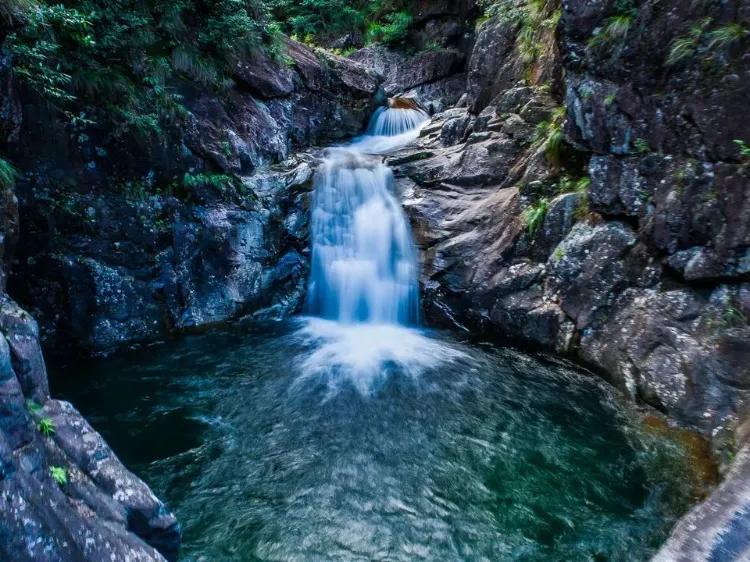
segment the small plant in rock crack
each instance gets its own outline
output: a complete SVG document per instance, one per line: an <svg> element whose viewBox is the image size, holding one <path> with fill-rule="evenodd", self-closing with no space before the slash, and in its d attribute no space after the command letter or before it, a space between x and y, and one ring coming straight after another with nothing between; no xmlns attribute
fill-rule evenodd
<svg viewBox="0 0 750 562"><path fill-rule="evenodd" d="M525 210L522 216L525 225L529 234L533 236L542 224L546 216L549 205L547 198L543 198Z"/></svg>
<svg viewBox="0 0 750 562"><path fill-rule="evenodd" d="M17 174L16 170L12 164L6 160L0 157L0 188L12 188L15 184Z"/></svg>
<svg viewBox="0 0 750 562"><path fill-rule="evenodd" d="M736 23L733 23L719 27L713 30L708 33L708 43L707 48L710 50L724 49L737 43L748 35L748 31L741 25Z"/></svg>
<svg viewBox="0 0 750 562"><path fill-rule="evenodd" d="M50 466L50 472L52 477L58 485L62 486L68 483L68 474L67 470L63 467L57 466Z"/></svg>
<svg viewBox="0 0 750 562"><path fill-rule="evenodd" d="M567 253L565 248L561 245L559 245L554 251L552 255L554 261L558 262L565 258L566 254Z"/></svg>
<svg viewBox="0 0 750 562"><path fill-rule="evenodd" d="M591 183L590 177L586 176L582 177L577 180L567 175L561 178L558 185L558 193L562 194L569 193L579 193L586 194L589 188Z"/></svg>
<svg viewBox="0 0 750 562"><path fill-rule="evenodd" d="M54 422L51 418L45 417L39 421L37 428L45 437L50 437L54 435L56 431L56 427Z"/></svg>
<svg viewBox="0 0 750 562"><path fill-rule="evenodd" d="M642 154L646 154L650 152L651 148L647 140L642 138L636 138L633 145L636 153Z"/></svg>
<svg viewBox="0 0 750 562"><path fill-rule="evenodd" d="M707 18L693 25L687 35L679 37L672 42L666 62L667 66L678 66L688 62L698 53L705 30L711 23L711 18Z"/></svg>
<svg viewBox="0 0 750 562"><path fill-rule="evenodd" d="M739 152L740 156L745 163L750 162L750 146L744 141L740 139L734 139L733 141L735 145L739 148Z"/></svg>
<svg viewBox="0 0 750 562"><path fill-rule="evenodd" d="M26 409L32 414L36 414L42 411L42 406L36 402L30 399L26 401Z"/></svg>
<svg viewBox="0 0 750 562"><path fill-rule="evenodd" d="M588 44L589 48L596 50L600 50L611 49L622 46L626 40L633 24L634 19L632 15L628 14L619 14L611 17L607 19L604 26L594 35L589 39Z"/></svg>
<svg viewBox="0 0 750 562"><path fill-rule="evenodd" d="M728 304L724 311L722 320L724 325L730 327L737 326L741 326L747 323L748 319L744 313L739 309L732 304Z"/></svg>

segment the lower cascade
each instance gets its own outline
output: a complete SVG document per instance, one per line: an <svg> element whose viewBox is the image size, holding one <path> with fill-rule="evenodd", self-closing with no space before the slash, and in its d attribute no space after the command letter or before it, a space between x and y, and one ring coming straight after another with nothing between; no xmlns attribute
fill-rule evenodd
<svg viewBox="0 0 750 562"><path fill-rule="evenodd" d="M328 149L326 156L315 177L315 196L312 217L312 268L308 296L308 313L347 324L359 323L412 325L418 323L419 307L416 253L407 219L393 192L393 174L377 155L397 149L415 138L427 118L426 114L410 104L401 101L396 107L381 108L375 114L366 134L348 146Z"/></svg>

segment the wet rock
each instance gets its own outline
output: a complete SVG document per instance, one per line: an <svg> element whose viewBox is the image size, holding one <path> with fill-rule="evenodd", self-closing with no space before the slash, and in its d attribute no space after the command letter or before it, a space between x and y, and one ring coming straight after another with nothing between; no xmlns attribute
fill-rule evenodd
<svg viewBox="0 0 750 562"><path fill-rule="evenodd" d="M623 258L629 249L635 245L637 240L634 232L622 223L606 223L601 225L592 226L585 224L577 224L570 233L557 247L549 263L548 289L561 301L562 309L575 320L578 330L585 328L592 320L595 313L600 309L609 307L618 293L627 286L626 266L623 262Z"/></svg>
<svg viewBox="0 0 750 562"><path fill-rule="evenodd" d="M465 88L463 71L465 66L465 56L461 51L454 49L442 49L422 52L412 56L387 49L379 44L364 48L352 54L350 59L373 69L385 77L381 86L386 96L405 95L417 99L425 109L437 111L450 107L457 102Z"/></svg>
<svg viewBox="0 0 750 562"><path fill-rule="evenodd" d="M250 60L240 61L234 71L233 77L240 86L261 99L268 99L287 96L294 91L294 71L287 66L273 61L267 54L257 51Z"/></svg>
<svg viewBox="0 0 750 562"><path fill-rule="evenodd" d="M470 110L474 113L478 113L483 109L497 96L512 87L521 77L523 66L519 60L512 55L515 46L517 30L517 25L501 17L485 22L479 31L473 51L469 61L468 72L467 90Z"/></svg>
<svg viewBox="0 0 750 562"><path fill-rule="evenodd" d="M142 481L126 470L102 439L69 404L49 399L45 368L41 356L36 325L31 318L4 295L0 315L0 500L4 506L0 513L0 557L9 560L47 561L90 560L125 560L150 561L176 560L180 542L180 529L174 517ZM55 432L47 437L36 428L42 417L50 419ZM56 483L51 472L53 467L65 475L64 482Z"/></svg>
<svg viewBox="0 0 750 562"><path fill-rule="evenodd" d="M746 560L750 555L750 528L747 515L750 510L750 448L746 446L739 452L731 469L718 489L706 500L691 510L685 517L680 520L666 543L654 557L653 562L704 562L721 560L732 561Z"/></svg>

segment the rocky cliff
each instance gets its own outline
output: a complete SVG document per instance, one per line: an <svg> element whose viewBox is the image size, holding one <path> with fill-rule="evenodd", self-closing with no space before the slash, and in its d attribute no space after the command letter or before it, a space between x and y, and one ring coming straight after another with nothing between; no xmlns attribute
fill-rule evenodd
<svg viewBox="0 0 750 562"><path fill-rule="evenodd" d="M745 442L750 366L750 124L741 117L750 82L750 60L747 55L750 6L747 2L503 1L474 29L465 23L478 15L473 2L415 2L417 52L405 53L370 45L345 58L287 41L288 65L262 55L242 61L235 71L233 88L221 96L186 82L178 85L190 114L181 142L174 146L125 144L91 124L61 122L41 101L13 81L8 60L3 61L2 139L19 168L20 234L12 193L4 205L6 268L17 245L8 287L40 322L42 339L49 353L102 353L247 314L279 316L296 311L303 301L307 271L309 190L317 152L293 153L311 145L324 145L359 133L375 103L390 95L409 95L434 115L415 145L389 157L421 251L424 306L428 321L566 354L591 367L628 394L709 437L726 468L739 451L726 483L678 527L663 554L666 559L736 559L748 545L737 537L747 511ZM138 481L102 476L93 459L103 458L124 471L109 450L69 406L48 399L36 324L7 298L2 326L8 345L8 407L1 433L4 483L20 504L35 506L28 478L36 478L76 510L75 526L102 516L122 545L134 544L155 556L130 530L171 557L177 533L174 521ZM131 508L111 482L136 482L139 509ZM49 466L71 465L69 485L50 481ZM66 536L85 537L69 524L45 535L83 546ZM56 434L46 438L35 427L47 416L55 421ZM51 523L48 512L38 513L39 529ZM44 404L43 411L23 406L29 398ZM706 530L699 542L691 531L697 526ZM725 515L711 519L718 505Z"/></svg>
<svg viewBox="0 0 750 562"><path fill-rule="evenodd" d="M711 19L716 27L748 17L739 3L713 8L646 3L630 15L628 32L603 45L596 41L617 14L616 3L566 3L560 13L550 1L537 16L541 22L559 21L530 40L545 45L545 33L559 49L524 59L523 24L501 16L483 24L470 61L467 94L460 105L435 116L416 145L391 158L422 249L425 304L432 319L521 340L579 357L628 393L715 437L744 419L750 372L747 367L750 350L748 263L748 166L734 139L750 139L748 124L736 118L750 75L744 49L738 43L677 67L665 67L671 46L695 20ZM705 73L706 64L713 65L713 76Z"/></svg>
<svg viewBox="0 0 750 562"><path fill-rule="evenodd" d="M750 123L739 118L750 83L747 49L750 6L747 2L563 2L511 3L481 26L469 63L466 94L457 106L434 116L416 145L390 158L421 249L426 313L431 321L569 354L601 374L624 392L709 436L726 469L741 451L723 488L679 525L661 556L663 560L741 559L749 545L740 536L747 523L747 455L744 449L750 380L750 208L750 162L747 157ZM510 4L523 11L514 16Z"/></svg>
<svg viewBox="0 0 750 562"><path fill-rule="evenodd" d="M125 560L154 561L176 559L180 541L180 528L175 518L146 485L124 467L98 433L94 431L72 405L50 398L46 371L39 338L39 327L32 317L5 294L7 263L18 236L17 200L11 190L5 189L0 196L4 212L0 225L0 248L4 264L0 273L0 505L0 556L5 560L61 561L76 560Z"/></svg>
<svg viewBox="0 0 750 562"><path fill-rule="evenodd" d="M375 75L356 63L333 55L323 56L297 43L286 43L289 64L280 64L262 54L241 63L235 73L236 86L222 97L189 83L176 85L183 90L188 117L179 146L124 143L108 131L85 125L78 127L44 112L44 103L29 92L19 91L16 111L21 125L9 147L22 174L17 184L23 234L11 280L11 292L28 305L43 327L44 346L51 352L107 353L132 343L159 339L176 330L190 329L225 320L259 308L274 307L279 313L297 308L303 291L289 275L306 269L304 224L294 225L287 210L297 194L269 194L241 180L263 165L287 158L296 147L345 139L360 131L368 119L378 84Z"/></svg>

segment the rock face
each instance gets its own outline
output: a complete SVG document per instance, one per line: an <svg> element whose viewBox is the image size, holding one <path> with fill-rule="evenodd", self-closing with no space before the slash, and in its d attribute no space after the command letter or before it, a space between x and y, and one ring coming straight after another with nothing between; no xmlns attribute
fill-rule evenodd
<svg viewBox="0 0 750 562"><path fill-rule="evenodd" d="M643 8L637 14L639 42L631 38L624 46L592 47L591 32L617 12L615 5L566 2L558 30L560 51L550 50L529 63L519 51L519 24L508 18L493 18L482 26L468 65L467 109L453 108L435 116L416 144L391 158L422 249L425 304L430 319L510 337L577 356L629 394L714 437L717 449L746 415L750 386L750 309L748 276L750 173L731 144L733 138L750 139L750 130L735 122L729 100L750 85L743 83L750 74L742 49L729 47L718 63L725 73L738 73L743 77L710 84L696 64L665 70L665 48L680 31L674 24L677 14L686 22L700 15L688 4L662 11ZM717 21L741 20L743 12L726 7L713 15ZM701 126L702 117L686 115L694 111L711 118L712 127Z"/></svg>
<svg viewBox="0 0 750 562"><path fill-rule="evenodd" d="M373 45L360 49L349 58L384 76L381 86L386 97L401 96L414 98L430 113L439 112L456 104L465 90L468 58L474 37L474 22L479 13L474 1L444 2L430 2L419 0L412 3L411 11L414 15L415 23L411 39L418 52L412 53L389 49L381 45Z"/></svg>
<svg viewBox="0 0 750 562"><path fill-rule="evenodd" d="M39 329L35 321L6 295L4 281L0 286L0 505L0 559L23 561L118 560L156 561L176 560L180 542L180 528L175 518L146 485L124 467L103 440L71 405L50 398L45 367L39 339ZM0 220L1 236L5 252L17 235L17 224L6 219ZM4 208L11 212L15 202L11 192L4 192Z"/></svg>
<svg viewBox="0 0 750 562"><path fill-rule="evenodd" d="M747 539L750 528L748 517L750 510L750 450L746 447L740 451L725 480L709 499L695 508L678 523L668 541L653 560L653 562L692 562L697 560L742 561L750 558L750 546Z"/></svg>
<svg viewBox="0 0 750 562"><path fill-rule="evenodd" d="M20 178L17 188L24 235L11 282L11 293L27 304L42 326L43 344L50 353L104 354L134 343L162 339L173 331L201 327L265 308L278 315L296 309L302 300L306 270L307 208L308 191L289 186L284 174L301 164L293 159L276 171L255 173L273 162L287 160L293 149L316 144L328 144L359 133L368 120L381 77L356 62L332 55L322 55L289 40L286 44L290 65L280 64L261 54L240 63L235 72L236 87L221 98L183 83L185 103L190 111L181 147L158 147L119 143L99 131L73 128L44 113L29 92L23 92L25 119L18 142L9 143L20 170L32 170ZM233 175L251 179L231 181Z"/></svg>
<svg viewBox="0 0 750 562"><path fill-rule="evenodd" d="M436 114L415 145L390 158L421 249L424 304L429 320L566 353L589 365L628 394L667 413L674 421L698 429L710 438L726 470L732 460L731 449L741 449L721 488L679 524L657 560L745 560L748 555L748 486L746 434L740 427L748 419L750 398L750 276L748 271L750 167L734 139L750 142L749 122L737 119L750 86L747 32L727 43L695 39L693 58L668 64L675 41L702 24L707 38L718 36L731 25L747 26L749 14L747 3L699 4L686 0L663 5L646 3L622 15L623 2L547 2L541 7L543 21L556 21L555 10L561 8L552 48L539 49L529 61L529 41L540 41L549 30L542 25L530 30L512 18L498 16L482 25L469 61L465 105ZM629 25L621 38L607 31L614 18Z"/></svg>

